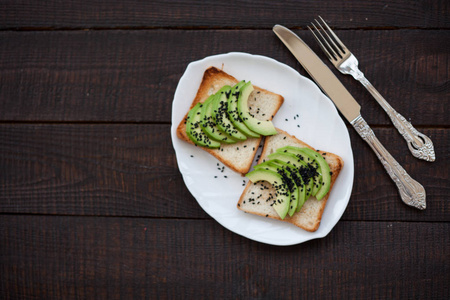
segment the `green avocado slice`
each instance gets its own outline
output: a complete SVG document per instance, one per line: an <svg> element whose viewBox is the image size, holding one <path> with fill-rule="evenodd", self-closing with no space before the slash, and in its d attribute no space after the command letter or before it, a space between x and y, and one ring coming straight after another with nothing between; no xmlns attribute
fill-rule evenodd
<svg viewBox="0 0 450 300"><path fill-rule="evenodd" d="M235 127L231 121L228 116L228 96L231 90L230 86L227 85L223 87L216 93L216 97L212 105L212 116L218 127L236 140L242 141L247 139L247 136L240 131Z"/></svg>
<svg viewBox="0 0 450 300"><path fill-rule="evenodd" d="M275 210L281 219L285 218L289 210L290 198L290 194L289 189L285 183L284 183L281 175L274 171L263 169L257 169L259 170L254 170L246 174L247 178L254 183L261 181L266 181L273 185L276 191L276 198L272 206Z"/></svg>
<svg viewBox="0 0 450 300"><path fill-rule="evenodd" d="M212 111L212 105L215 98L215 93L206 99L201 109L200 119L201 121L201 128L210 139L223 143L231 144L232 143L236 143L236 140L218 128L218 127L211 115Z"/></svg>
<svg viewBox="0 0 450 300"><path fill-rule="evenodd" d="M300 159L302 160L312 168L311 172L314 176L313 181L314 179L311 196L316 196L317 193L320 189L322 185L322 176L320 172L320 168L315 158L309 154L301 150L302 148L297 147L293 146L286 146L281 148L277 149L277 152L282 152L287 151L287 152L295 155ZM316 170L316 172L313 171Z"/></svg>
<svg viewBox="0 0 450 300"><path fill-rule="evenodd" d="M322 185L319 191L317 192L316 197L319 201L320 200L329 192L331 185L331 173L330 168L328 164L322 156L317 152L309 148L300 148L303 152L315 158L320 168L319 172L322 176Z"/></svg>
<svg viewBox="0 0 450 300"><path fill-rule="evenodd" d="M291 194L291 199L289 208L288 215L292 217L295 212L298 205L300 196L304 197L305 192L304 191L306 189L301 189L303 190L302 196L300 193L300 189L298 185L299 181L297 177L298 177L296 169L282 161L274 159L275 160L270 160L262 163L255 166L255 169L266 169L273 170L279 173L282 177L285 182L288 186ZM303 182L300 183L303 184Z"/></svg>
<svg viewBox="0 0 450 300"><path fill-rule="evenodd" d="M202 103L197 103L189 112L186 119L186 133L188 136L196 145L211 148L220 148L220 143L216 141L212 140L202 131L200 119L201 111L200 111L203 105Z"/></svg>
<svg viewBox="0 0 450 300"><path fill-rule="evenodd" d="M259 138L261 134L254 132L247 127L239 115L239 112L237 107L238 99L241 94L241 88L245 85L245 81L240 81L239 83L232 87L231 92L228 98L228 114L229 118L235 127L238 129L248 137Z"/></svg>
<svg viewBox="0 0 450 300"><path fill-rule="evenodd" d="M249 94L253 91L253 87L251 83L252 82L248 82L241 88L237 106L239 115L246 126L252 131L265 136L273 135L278 134L272 122L270 121L265 121L256 119L249 111L248 102Z"/></svg>
<svg viewBox="0 0 450 300"><path fill-rule="evenodd" d="M290 153L285 152L279 153L281 152L275 152L267 156L267 158L272 159L277 159L285 162L290 165L292 165L296 168L299 175L303 180L304 184L305 194L305 201L308 200L312 193L313 185L313 178L309 174L309 168L307 164L294 155Z"/></svg>

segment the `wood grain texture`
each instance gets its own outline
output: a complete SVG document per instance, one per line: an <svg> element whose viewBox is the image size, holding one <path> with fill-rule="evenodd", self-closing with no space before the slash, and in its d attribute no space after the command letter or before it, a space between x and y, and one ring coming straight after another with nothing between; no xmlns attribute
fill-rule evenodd
<svg viewBox="0 0 450 300"><path fill-rule="evenodd" d="M1 145L0 169L4 170L0 175L1 189L1 206L7 211L35 213L90 215L131 215L152 216L205 217L206 215L198 209L182 181L181 176L177 168L170 136L170 126L164 125L34 125L2 126L1 134L3 138ZM182 206L172 205L182 199Z"/></svg>
<svg viewBox="0 0 450 300"><path fill-rule="evenodd" d="M448 254L450 250L450 223L340 222L326 238L290 247L277 247L254 242L232 233L211 220L161 220L126 218L24 216L8 215L0 217L0 268L2 276L0 294L3 299L28 298L59 299L63 298L80 299L92 298L99 299L208 299L219 296L228 299L297 299L300 293L304 299L444 299L449 295L449 273Z"/></svg>
<svg viewBox="0 0 450 300"><path fill-rule="evenodd" d="M269 56L298 70L303 75L307 76L299 64L270 30L157 30L125 31L116 30L112 31L59 31L29 32L0 32L0 68L2 72L0 79L0 121L44 121L109 122L170 122L172 100L178 81L189 63L210 55L238 51ZM359 59L362 70L395 109L416 125L449 126L447 109L450 97L448 49L450 40L448 31L422 30L366 31L345 30L336 32ZM349 76L345 76L332 69L360 103L364 117L372 125L391 125L389 118L366 90ZM308 31L295 31L320 54L319 50Z"/></svg>
<svg viewBox="0 0 450 300"><path fill-rule="evenodd" d="M188 191L179 172L171 142L169 125L118 125L49 124L45 125L27 124L2 124L0 128L0 212L38 214L124 216L192 218L208 218ZM369 147L354 131L350 130L355 163L355 180L351 200L344 216L344 220L392 220L449 221L450 204L447 200L450 193L449 178L448 149L450 129L426 129L422 131L435 141L437 161L433 163L418 160L408 154L406 145L395 130L387 128L376 128L375 133L390 152L404 167L411 176L423 184L427 192L428 209L420 212L403 204L400 199L396 187Z"/></svg>
<svg viewBox="0 0 450 300"><path fill-rule="evenodd" d="M446 0L342 1L227 1L149 1L127 0L59 1L4 0L0 8L0 299L351 299L450 299L450 293L450 207L449 152L450 124L448 118L449 96L450 2ZM305 75L299 64L272 32L272 26L278 23L292 28L325 60L306 27L317 14L324 17L359 60L361 69L391 105L434 141L437 159L433 164L418 160L410 155L404 142L386 115L365 89L350 77L342 75L326 62L362 106L362 113L381 141L412 177L423 184L427 193L427 210L419 211L402 204L395 186L368 146L348 124L355 162L355 179L351 198L343 217L327 237L288 247L277 247L251 241L225 229L203 211L186 187L179 171L170 138L172 100L178 81L189 63L215 54L239 51L271 57L292 67Z"/></svg>
<svg viewBox="0 0 450 300"><path fill-rule="evenodd" d="M450 28L449 11L448 1L442 0L432 1L428 0L414 1L401 0L389 1L372 1L368 3L356 0L346 1L336 1L332 0L322 1L259 1L255 2L241 1L229 1L220 3L216 1L117 1L98 0L94 1L73 1L69 4L63 1L49 0L37 5L34 1L26 0L11 0L3 2L0 12L0 28L7 29L47 29L124 28L207 28L270 28L278 22L289 26L307 26L315 16L320 15L331 21L337 26L345 28L384 27Z"/></svg>

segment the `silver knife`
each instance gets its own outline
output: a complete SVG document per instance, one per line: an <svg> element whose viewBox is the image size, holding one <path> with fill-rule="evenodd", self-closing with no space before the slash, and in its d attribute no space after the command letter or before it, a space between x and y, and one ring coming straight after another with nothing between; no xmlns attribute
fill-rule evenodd
<svg viewBox="0 0 450 300"><path fill-rule="evenodd" d="M385 148L376 137L373 131L362 117L360 113L360 106L353 97L331 71L313 51L294 33L285 27L278 25L274 25L273 31L287 47L313 79L333 102L345 118L351 123L358 133L369 145L373 150L398 188L402 201L408 205L422 210L426 208L426 195L424 187L419 183L410 177L407 173Z"/></svg>

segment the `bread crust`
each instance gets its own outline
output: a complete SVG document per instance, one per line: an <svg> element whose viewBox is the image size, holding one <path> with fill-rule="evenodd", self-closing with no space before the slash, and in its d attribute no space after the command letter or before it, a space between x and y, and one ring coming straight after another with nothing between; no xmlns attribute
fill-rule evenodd
<svg viewBox="0 0 450 300"><path fill-rule="evenodd" d="M330 169L332 173L330 190L323 199L319 201L314 197L310 197L305 203L300 212L295 213L291 218L289 215L282 220L271 206L267 203L262 202L256 205L265 205L264 209L255 208L255 204L250 205L243 202L249 199L249 195L254 185L252 182L248 182L237 204L237 208L245 212L290 223L307 231L314 232L319 228L324 210L328 199L335 182L344 166L344 161L337 155L329 152L319 151L330 166ZM314 148L302 141L282 130L277 128L278 134L279 135L288 139L286 145L302 146L310 148L316 151ZM266 156L270 154L269 152L275 150L268 145L271 143L271 138L266 138L264 145L263 152L261 153L260 162L262 162ZM266 184L274 191L273 187L267 183Z"/></svg>
<svg viewBox="0 0 450 300"><path fill-rule="evenodd" d="M219 149L214 149L198 146L190 140L186 133L186 120L188 111L178 126L176 131L178 138L198 147L202 149L215 157L225 165L234 171L239 173L243 176L249 171L262 139L263 138L249 138L245 141L238 142L234 144L222 144ZM239 82L236 78L221 70L214 67L209 67L204 73L203 78L193 102L191 104L190 109L194 107L198 102L202 103L212 94L213 94L226 84L232 86ZM278 111L284 101L282 96L253 85L255 93L262 93L273 96L275 108L271 111L270 121ZM248 158L240 164L236 164L236 160L231 157L229 159L223 155L223 152L232 151L232 149L244 149L244 145Z"/></svg>

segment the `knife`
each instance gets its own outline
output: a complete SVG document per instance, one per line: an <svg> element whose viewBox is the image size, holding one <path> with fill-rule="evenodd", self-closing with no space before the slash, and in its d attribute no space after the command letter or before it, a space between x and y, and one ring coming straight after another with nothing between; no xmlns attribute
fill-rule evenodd
<svg viewBox="0 0 450 300"><path fill-rule="evenodd" d="M426 195L424 187L412 178L384 147L377 138L373 131L360 114L361 107L353 97L331 71L313 51L307 45L307 44L294 33L285 27L280 25L274 25L273 31L287 47L322 90L334 103L341 113L350 123L356 130L361 137L367 142L383 165L389 175L395 183L399 191L402 201L408 205L422 210L426 208Z"/></svg>

